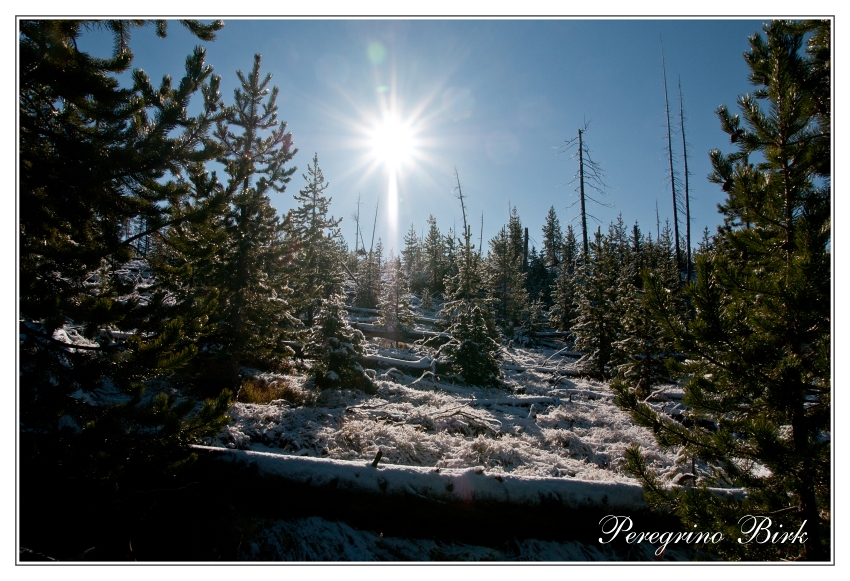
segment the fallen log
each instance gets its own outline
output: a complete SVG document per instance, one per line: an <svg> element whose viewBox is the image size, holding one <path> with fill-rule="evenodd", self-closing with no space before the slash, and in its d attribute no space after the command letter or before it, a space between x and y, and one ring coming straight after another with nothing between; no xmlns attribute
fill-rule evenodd
<svg viewBox="0 0 850 581"><path fill-rule="evenodd" d="M426 339L435 344L440 344L446 342L451 339L451 335L446 333L418 330L414 329L401 331L395 329L389 330L381 326L368 323L352 322L351 325L368 336L375 337L379 337L395 341L406 342L411 342L420 339Z"/></svg>
<svg viewBox="0 0 850 581"><path fill-rule="evenodd" d="M521 372L528 371L534 371L544 373L558 374L568 376L575 376L577 377L585 375L581 372L572 368L563 368L539 366L525 366L513 364L503 364L501 367L506 370L521 371Z"/></svg>
<svg viewBox="0 0 850 581"><path fill-rule="evenodd" d="M345 306L345 310L349 312L358 312L367 314L376 317L380 315L380 311L377 309L373 309L361 307ZM442 320L428 317L416 316L414 320L421 323L435 326L440 324Z"/></svg>
<svg viewBox="0 0 850 581"><path fill-rule="evenodd" d="M422 370L426 369L431 370L435 367L438 361L425 357L423 357L416 361L399 359L395 358L378 355L362 355L358 357L360 362L371 363L393 367L400 367L409 369Z"/></svg>

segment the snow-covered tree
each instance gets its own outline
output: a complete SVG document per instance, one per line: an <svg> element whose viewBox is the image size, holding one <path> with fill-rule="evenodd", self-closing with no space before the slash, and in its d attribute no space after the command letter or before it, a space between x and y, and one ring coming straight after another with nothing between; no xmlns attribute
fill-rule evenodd
<svg viewBox="0 0 850 581"><path fill-rule="evenodd" d="M452 361L452 369L469 383L479 385L500 385L501 373L499 366L499 344L496 340L499 336L488 308L488 300L482 296L480 254L476 252L471 240L471 229L466 222L466 210L458 175L456 170L455 175L458 182L458 196L464 217L463 238L457 254L457 274L447 281L446 299L439 316L445 321L446 331L452 337L449 342L440 347L439 353L448 355Z"/></svg>
<svg viewBox="0 0 850 581"><path fill-rule="evenodd" d="M293 259L295 244L286 235L287 227L279 218L268 196L270 192L283 193L296 167L286 167L296 153L286 123L277 119L277 87L267 89L272 75L260 76L261 55L255 55L253 69L247 76L238 70L239 85L234 91L234 104L227 120L218 122L215 136L225 150L219 160L228 176L227 191L232 193L232 205L225 224L229 240L217 251L220 262L227 265L216 287L219 291L219 308L216 333L209 345L237 362L247 361L273 363L292 353L285 343L289 330L298 325L288 301L291 290L288 286L287 267Z"/></svg>
<svg viewBox="0 0 850 581"><path fill-rule="evenodd" d="M545 330L547 324L544 314L544 305L541 295L537 298L529 302L525 310L521 324L516 334L516 338L518 343L524 346L537 346L540 336L539 334Z"/></svg>
<svg viewBox="0 0 850 581"><path fill-rule="evenodd" d="M594 241L590 245L590 253L587 263L581 266L580 273L583 284L579 287L577 305L578 315L572 327L575 338L575 348L585 353L579 361L590 371L600 377L607 377L609 372L608 366L615 351L615 342L620 339L622 330L622 305L619 301L618 283L622 271L618 265L616 249L610 237L603 236L598 229Z"/></svg>
<svg viewBox="0 0 850 581"><path fill-rule="evenodd" d="M416 232L415 227L412 223L409 230L404 238L405 246L401 253L401 257L411 293L421 294L428 285L428 280L425 272L422 242Z"/></svg>
<svg viewBox="0 0 850 581"><path fill-rule="evenodd" d="M361 344L364 339L362 332L351 327L344 306L344 295L336 294L327 299L322 299L314 324L309 333L309 337L304 349L306 355L314 361L310 373L318 387L325 389L331 388L354 389L372 393L375 389L372 381L358 362L357 357L363 353Z"/></svg>
<svg viewBox="0 0 850 581"><path fill-rule="evenodd" d="M473 301L462 300L456 304L453 317L447 331L452 338L438 349L438 354L447 356L451 361L451 369L460 375L467 384L491 387L500 387L502 375L499 365L499 345L493 338L488 330L491 326L481 305Z"/></svg>
<svg viewBox="0 0 850 581"><path fill-rule="evenodd" d="M424 274L427 280L427 288L422 292L427 292L432 295L442 294L445 288L444 279L446 269L444 251L444 240L438 228L434 216L430 215L427 221L428 225L428 232L422 242L422 250L424 266Z"/></svg>
<svg viewBox="0 0 850 581"><path fill-rule="evenodd" d="M525 286L525 274L520 267L521 255L516 255L516 246L512 241L508 230L504 226L490 242L490 250L484 265L484 283L488 297L491 301L496 322L500 325L507 336L512 336L515 330L521 323L524 310L528 302L528 296Z"/></svg>
<svg viewBox="0 0 850 581"><path fill-rule="evenodd" d="M359 262L358 269L358 277L356 290L354 300L354 305L358 307L372 309L377 309L379 305L381 293L381 276L383 260L383 246L380 237L375 248L369 251L367 255Z"/></svg>
<svg viewBox="0 0 850 581"><path fill-rule="evenodd" d="M578 249L573 227L568 224L561 253L562 259L556 271L556 276L550 291L552 303L550 310L550 322L557 331L571 331L577 315L577 265Z"/></svg>
<svg viewBox="0 0 850 581"><path fill-rule="evenodd" d="M541 253L543 257L545 265L550 268L555 268L560 264L563 241L563 236L558 218L555 211L554 206L551 206L545 219L542 230L543 238L543 247Z"/></svg>
<svg viewBox="0 0 850 581"><path fill-rule="evenodd" d="M383 279L380 305L379 324L389 330L394 330L403 332L412 328L415 321L415 315L411 306L411 296L408 291L400 259L391 252L385 263L385 273Z"/></svg>
<svg viewBox="0 0 850 581"><path fill-rule="evenodd" d="M317 154L316 153L304 176L307 185L294 196L298 206L290 211L287 218L289 235L297 244L298 250L288 272L293 295L292 301L294 309L301 317L307 327L313 326L315 313L321 300L342 292L342 276L340 245L342 237L338 226L341 220L329 216L329 207L332 199L323 194L328 185L318 164Z"/></svg>

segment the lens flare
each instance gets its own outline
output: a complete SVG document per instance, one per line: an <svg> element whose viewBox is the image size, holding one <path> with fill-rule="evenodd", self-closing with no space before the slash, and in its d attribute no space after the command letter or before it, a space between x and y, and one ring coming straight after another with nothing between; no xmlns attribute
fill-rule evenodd
<svg viewBox="0 0 850 581"><path fill-rule="evenodd" d="M393 116L387 116L373 130L371 145L375 157L391 171L394 171L410 159L414 149L414 143L413 132L409 125L401 122Z"/></svg>

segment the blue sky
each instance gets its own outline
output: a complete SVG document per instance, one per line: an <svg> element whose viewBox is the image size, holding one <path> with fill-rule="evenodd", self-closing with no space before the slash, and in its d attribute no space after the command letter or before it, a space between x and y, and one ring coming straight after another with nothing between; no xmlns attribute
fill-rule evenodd
<svg viewBox="0 0 850 581"><path fill-rule="evenodd" d="M695 246L706 226L713 232L721 220L716 207L723 198L718 186L707 182L709 149L732 149L713 112L722 103L734 110L737 96L750 90L742 54L748 47L747 37L761 29L762 20L228 20L215 42L207 43L208 61L222 77L223 96L231 104L237 69L250 70L255 52L263 55L262 66L280 89L278 105L299 150L293 163L299 168L287 192L272 199L283 214L293 203L291 195L304 185L302 174L315 151L328 183L332 214L344 218L341 230L353 248L356 200L361 195L361 223L368 246L376 202L380 203L376 236L398 251L411 224L421 232L430 213L442 231L462 223L461 209L453 194L453 167L458 169L476 244L483 211L485 244L507 220L509 207L514 205L538 249L542 238L540 230L549 206L554 206L563 226L579 213L572 179L578 167L570 153L558 155L558 148L589 121L585 137L594 159L605 172L607 208L588 204L588 211L601 221L603 230L620 212L628 225L638 221L644 233L656 233L656 200L662 223L672 215L661 60L661 38L664 45L674 136L675 168L681 173L681 137L678 133L678 82L681 78L689 154L692 236ZM155 82L165 73L179 78L185 57L198 42L174 22L166 40L156 38L151 28L133 33L134 67L145 69ZM413 151L396 170L398 206L392 204L388 165L377 158L369 136L388 108L413 130ZM81 48L102 52L109 46L94 34L81 40Z"/></svg>

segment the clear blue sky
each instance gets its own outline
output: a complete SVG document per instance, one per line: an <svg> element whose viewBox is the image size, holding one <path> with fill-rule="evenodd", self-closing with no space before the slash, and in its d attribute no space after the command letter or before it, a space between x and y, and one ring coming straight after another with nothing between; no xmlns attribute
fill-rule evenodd
<svg viewBox="0 0 850 581"><path fill-rule="evenodd" d="M255 52L263 55L262 66L280 89L278 105L299 150L293 163L299 167L286 193L272 199L282 214L293 204L291 195L304 185L302 174L315 151L328 182L332 214L343 218L343 235L353 248L356 199L362 195L361 221L368 246L376 202L380 199L377 232L386 247L398 250L411 223L421 232L430 213L442 231L463 221L454 193L453 167L458 168L476 245L483 211L485 244L507 220L509 206L515 206L539 249L542 223L550 206L554 206L563 226L578 214L577 195L569 183L577 169L577 161L557 149L587 121L591 124L585 136L595 161L604 169L610 209L589 204L588 210L602 222L603 231L620 212L629 226L637 220L645 233L656 233L656 200L662 221L672 217L661 58L663 40L674 128L678 131L678 82L681 78L689 146L692 234L695 246L706 226L713 232L721 220L716 207L724 198L718 186L707 182L709 149L732 150L713 112L722 103L735 110L737 96L750 90L742 54L748 47L747 37L762 28L760 20L228 20L215 42L207 43L208 61L223 78L223 96L231 104L237 69L250 70ZM375 126L392 100L399 118L415 125L414 152L397 171L398 197L396 217L389 216L388 168L376 159L364 129ZM152 28L133 33L134 67L146 70L155 83L166 72L179 79L185 57L198 42L174 22L166 40L156 38ZM81 40L81 48L102 52L109 47L95 34ZM681 135L673 134L676 169L681 172Z"/></svg>

